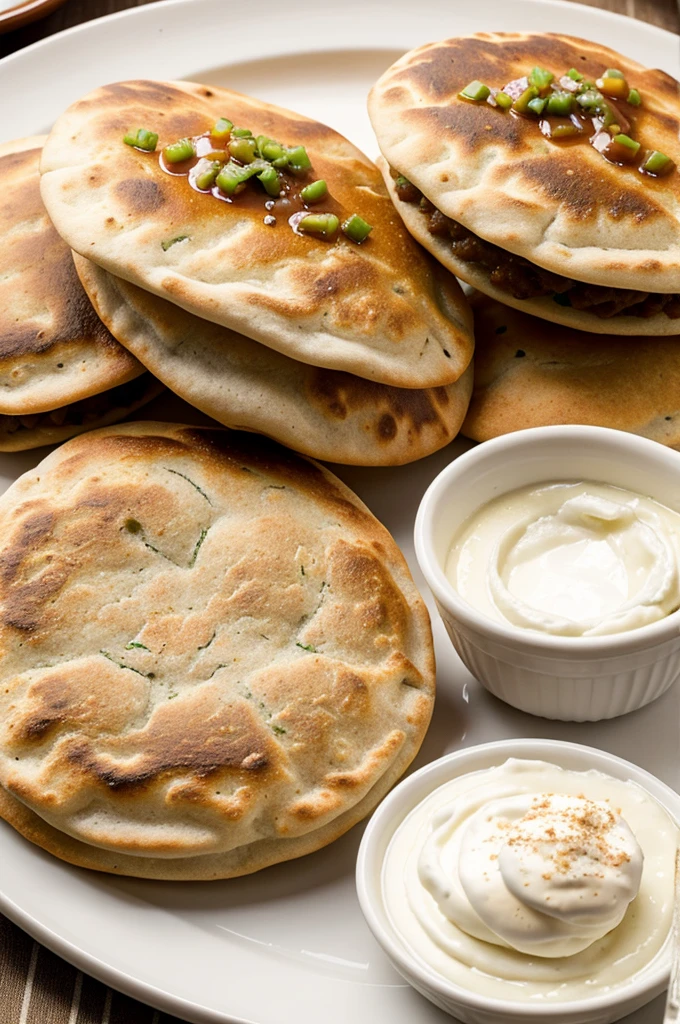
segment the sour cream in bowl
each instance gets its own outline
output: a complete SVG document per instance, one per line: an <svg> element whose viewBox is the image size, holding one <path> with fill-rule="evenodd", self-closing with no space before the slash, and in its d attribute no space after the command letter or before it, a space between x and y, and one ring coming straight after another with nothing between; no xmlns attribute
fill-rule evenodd
<svg viewBox="0 0 680 1024"><path fill-rule="evenodd" d="M513 740L469 748L438 760L401 783L374 814L362 840L357 869L358 896L369 926L399 972L425 996L464 1022L487 1024L528 1020L542 1024L609 1024L654 998L667 983L680 797L653 776L610 754L573 744L536 740Z"/></svg>
<svg viewBox="0 0 680 1024"><path fill-rule="evenodd" d="M555 426L519 431L479 445L447 466L432 483L422 500L416 521L415 540L417 558L453 645L470 672L492 693L518 708L543 717L567 720L598 720L628 713L659 697L680 675L680 453L652 441L624 432L588 426Z"/></svg>

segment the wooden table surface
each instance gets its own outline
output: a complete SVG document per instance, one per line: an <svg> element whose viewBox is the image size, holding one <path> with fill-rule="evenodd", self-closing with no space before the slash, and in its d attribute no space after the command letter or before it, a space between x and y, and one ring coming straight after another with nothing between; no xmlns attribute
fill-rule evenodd
<svg viewBox="0 0 680 1024"><path fill-rule="evenodd" d="M78 971L39 945L0 915L0 1024L181 1024L176 1018L154 1010L109 989ZM0 37L0 57L56 32L90 19L158 0L67 0L65 5L42 21ZM675 0L572 0L628 15L680 33L680 12Z"/></svg>

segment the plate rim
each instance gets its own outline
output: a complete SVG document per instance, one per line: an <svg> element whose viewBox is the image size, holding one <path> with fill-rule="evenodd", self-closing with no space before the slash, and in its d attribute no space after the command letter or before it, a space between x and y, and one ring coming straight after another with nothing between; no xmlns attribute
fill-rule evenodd
<svg viewBox="0 0 680 1024"><path fill-rule="evenodd" d="M16 0L13 6L0 11L0 34L17 30L35 21L47 16L63 4L66 0ZM29 47L25 47L15 52L21 52Z"/></svg>
<svg viewBox="0 0 680 1024"><path fill-rule="evenodd" d="M62 30L17 50L0 59L0 72L14 62L50 46L59 46L63 40L99 27L104 23L109 24L122 19L140 17L150 11L162 11L184 7L190 11L190 5L196 4L196 0L155 0L155 2L128 8L92 19ZM680 39L678 34L662 27L624 14L593 6L586 2L581 4L580 0L535 0L540 6L573 11L575 1L592 15L619 25L632 23L644 26L646 31L656 33L667 42L673 39ZM314 48L313 52L323 53L325 48ZM52 2L52 0L38 0L39 3ZM362 46L356 46L357 51L366 48ZM58 4L66 0L56 0ZM332 52L332 47L328 47L328 52Z"/></svg>

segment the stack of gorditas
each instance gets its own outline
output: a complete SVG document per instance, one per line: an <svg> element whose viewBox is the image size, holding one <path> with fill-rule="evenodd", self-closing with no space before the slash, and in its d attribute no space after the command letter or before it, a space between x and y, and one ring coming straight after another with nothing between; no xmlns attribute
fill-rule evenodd
<svg viewBox="0 0 680 1024"><path fill-rule="evenodd" d="M384 74L370 93L369 110L383 156L381 168L398 212L411 233L444 265L475 289L475 390L462 432L479 441L529 426L579 422L630 430L674 446L680 440L680 86L670 75L643 66L605 47L568 36L519 32L475 34L421 47L405 55Z"/></svg>
<svg viewBox="0 0 680 1024"><path fill-rule="evenodd" d="M195 84L136 81L103 87L74 104L57 122L45 146L42 161L42 196L57 230L75 254L79 277L99 316L119 342L168 387L224 425L263 433L310 456L346 463L384 466L412 461L442 447L457 433L468 406L472 384L472 318L457 280L414 243L396 215L379 171L361 152L334 131L314 121L230 91Z"/></svg>

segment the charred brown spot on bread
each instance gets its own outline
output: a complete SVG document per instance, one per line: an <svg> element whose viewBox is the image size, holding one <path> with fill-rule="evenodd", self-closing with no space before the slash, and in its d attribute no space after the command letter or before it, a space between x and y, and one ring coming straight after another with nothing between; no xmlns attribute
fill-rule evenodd
<svg viewBox="0 0 680 1024"><path fill-rule="evenodd" d="M385 413L381 416L377 425L377 434L381 440L391 440L396 436L397 430L397 425L393 415Z"/></svg>
<svg viewBox="0 0 680 1024"><path fill-rule="evenodd" d="M96 751L88 742L76 741L68 752L68 760L112 790L139 789L171 774L185 770L202 779L224 770L232 771L265 772L272 766L273 748L258 720L245 704L221 705L209 695L198 695L193 698L160 707L143 729L108 742L101 740Z"/></svg>
<svg viewBox="0 0 680 1024"><path fill-rule="evenodd" d="M322 407L324 412L335 419L344 420L352 413L375 410L376 416L381 408L385 408L378 418L375 429L380 442L388 442L397 436L400 422L419 434L425 427L438 425L446 432L446 426L439 414L437 407L446 408L451 400L446 386L433 389L414 389L389 387L336 371L331 373L322 369L313 369L310 373L306 389L310 401Z"/></svg>
<svg viewBox="0 0 680 1024"><path fill-rule="evenodd" d="M27 740L41 740L45 738L54 725L61 723L64 719L64 715L60 714L57 708L51 717L39 717L35 716L24 723L23 738Z"/></svg>
<svg viewBox="0 0 680 1024"><path fill-rule="evenodd" d="M0 335L0 359L10 359L31 354L43 354L55 346L55 339L44 332L37 329L37 325L29 323L22 323L10 324Z"/></svg>
<svg viewBox="0 0 680 1024"><path fill-rule="evenodd" d="M8 546L0 557L0 578L3 584L9 585L15 583L24 563L41 544L44 539L50 535L55 521L54 512L46 511L31 515L20 525L15 535Z"/></svg>
<svg viewBox="0 0 680 1024"><path fill-rule="evenodd" d="M40 197L38 166L39 150L30 150L0 158L0 180L3 186L3 223L13 236L8 256L0 258L0 279L7 268L16 278L32 312L24 312L21 317L12 314L12 305L4 311L0 308L0 367L5 375L10 373L17 357L44 355L58 345L73 358L82 357L81 350L85 345L90 355L92 345L102 346L111 354L119 354L121 367L135 365L134 361L114 339L95 313L79 281L70 251L49 220Z"/></svg>
<svg viewBox="0 0 680 1024"><path fill-rule="evenodd" d="M592 168L583 166L572 152L552 154L543 159L524 160L504 167L496 172L500 181L520 175L547 197L558 202L576 219L590 220L599 211L605 210L615 219L629 217L637 223L662 215L663 211L649 189L642 185L627 188L616 168L607 173L595 173ZM572 175L564 173L568 168L574 171Z"/></svg>
<svg viewBox="0 0 680 1024"><path fill-rule="evenodd" d="M423 131L436 140L445 139L449 136L455 137L456 144L466 149L470 153L495 145L501 146L509 152L516 154L525 149L525 142L517 128L514 118L500 116L492 117L490 121L479 116L480 113L475 104L461 102L456 106L430 106L411 109L403 117L414 131ZM485 126L492 125L490 130Z"/></svg>
<svg viewBox="0 0 680 1024"><path fill-rule="evenodd" d="M165 197L159 185L155 180L147 178L130 178L120 181L115 188L115 194L131 212L138 214L152 213L159 209L165 201Z"/></svg>

